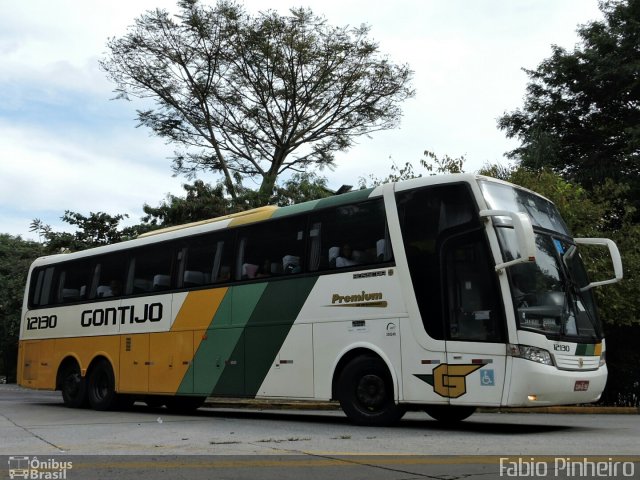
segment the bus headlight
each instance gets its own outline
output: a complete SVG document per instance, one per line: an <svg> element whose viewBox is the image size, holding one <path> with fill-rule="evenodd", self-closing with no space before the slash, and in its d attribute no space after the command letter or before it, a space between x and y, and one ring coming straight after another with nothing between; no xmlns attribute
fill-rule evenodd
<svg viewBox="0 0 640 480"><path fill-rule="evenodd" d="M536 347L524 345L516 345L510 344L508 347L508 355L525 359L541 364L553 366L554 364L551 354L546 350Z"/></svg>
<svg viewBox="0 0 640 480"><path fill-rule="evenodd" d="M603 351L600 356L599 365L599 367L602 367L606 365L606 352Z"/></svg>

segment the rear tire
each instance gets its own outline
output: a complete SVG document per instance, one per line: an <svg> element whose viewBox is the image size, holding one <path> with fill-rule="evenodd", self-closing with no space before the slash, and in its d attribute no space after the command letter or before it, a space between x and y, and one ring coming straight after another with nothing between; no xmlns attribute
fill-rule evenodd
<svg viewBox="0 0 640 480"><path fill-rule="evenodd" d="M450 425L461 422L471 416L475 411L477 407L466 406L444 405L432 405L424 408L425 412L430 416L441 423Z"/></svg>
<svg viewBox="0 0 640 480"><path fill-rule="evenodd" d="M340 375L337 384L337 397L344 412L352 422L359 425L376 426L390 425L398 422L406 411L395 403L392 378L384 361L377 357L371 356L360 356L348 363Z"/></svg>
<svg viewBox="0 0 640 480"><path fill-rule="evenodd" d="M99 411L104 411L113 409L117 407L117 395L115 391L115 378L112 367L108 361L104 360L99 360L93 368L89 377L88 386L88 392L89 402L92 408Z"/></svg>
<svg viewBox="0 0 640 480"><path fill-rule="evenodd" d="M79 365L75 362L65 366L61 374L60 384L64 405L70 408L79 408L87 406L88 402L86 379L82 377Z"/></svg>

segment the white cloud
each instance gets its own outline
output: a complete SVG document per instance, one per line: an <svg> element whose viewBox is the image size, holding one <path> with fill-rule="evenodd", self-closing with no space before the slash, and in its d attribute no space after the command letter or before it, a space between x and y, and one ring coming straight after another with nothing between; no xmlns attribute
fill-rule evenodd
<svg viewBox="0 0 640 480"><path fill-rule="evenodd" d="M140 142L142 138L120 137L120 142L109 149L105 142L97 148L95 144L86 143L75 138L65 138L56 133L32 127L18 127L0 123L0 130L4 133L0 139L0 204L3 210L21 211L32 218L37 217L40 210L58 211L60 215L67 209L81 212L98 211L139 214L143 203L148 202L154 204L160 201L167 192L180 190L181 181L170 176L167 163L159 166L142 161L138 155L156 155L159 147L154 141ZM140 148L141 142L147 148ZM129 156L123 153L128 150Z"/></svg>

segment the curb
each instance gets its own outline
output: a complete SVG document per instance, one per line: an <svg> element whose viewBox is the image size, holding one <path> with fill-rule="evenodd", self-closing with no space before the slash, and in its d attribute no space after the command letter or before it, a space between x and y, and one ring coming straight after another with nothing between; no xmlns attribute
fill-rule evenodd
<svg viewBox="0 0 640 480"><path fill-rule="evenodd" d="M506 413L525 413L562 414L597 414L601 415L612 414L640 414L640 407L617 407L595 406L578 406L564 406L542 407L521 407L517 408L513 407L483 408L478 408L478 412Z"/></svg>
<svg viewBox="0 0 640 480"><path fill-rule="evenodd" d="M277 400L234 398L226 398L208 397L203 407L210 408L241 409L274 410L318 410L323 411L340 410L339 402L303 400ZM552 407L495 407L491 408L485 407L478 408L478 412L485 413L504 413L557 414L620 414L635 415L640 414L640 407L617 407L595 406L554 406Z"/></svg>

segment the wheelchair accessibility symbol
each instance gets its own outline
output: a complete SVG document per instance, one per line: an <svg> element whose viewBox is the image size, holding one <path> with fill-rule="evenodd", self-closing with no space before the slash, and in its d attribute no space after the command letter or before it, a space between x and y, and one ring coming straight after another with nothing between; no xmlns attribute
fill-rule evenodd
<svg viewBox="0 0 640 480"><path fill-rule="evenodd" d="M482 386L495 386L495 381L494 370L492 369L488 369L486 370L481 370L480 375L480 382Z"/></svg>

